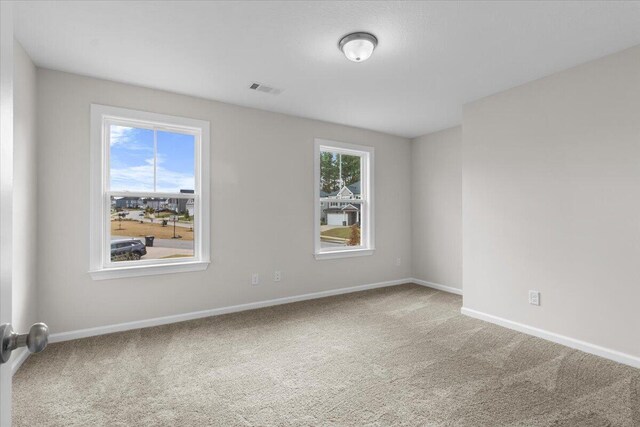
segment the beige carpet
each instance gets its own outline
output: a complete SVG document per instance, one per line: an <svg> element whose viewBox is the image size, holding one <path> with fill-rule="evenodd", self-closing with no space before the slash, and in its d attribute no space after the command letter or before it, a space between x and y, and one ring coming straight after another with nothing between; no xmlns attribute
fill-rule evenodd
<svg viewBox="0 0 640 427"><path fill-rule="evenodd" d="M640 371L626 366L460 315L461 297L413 285L406 285L358 293L51 345L43 354L31 357L14 378L14 418L16 426L351 426L374 425L491 426L640 426Z"/></svg>

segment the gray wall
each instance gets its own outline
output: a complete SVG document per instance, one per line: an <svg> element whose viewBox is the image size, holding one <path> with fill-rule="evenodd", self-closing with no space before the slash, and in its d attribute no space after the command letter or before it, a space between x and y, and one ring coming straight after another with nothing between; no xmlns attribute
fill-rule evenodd
<svg viewBox="0 0 640 427"><path fill-rule="evenodd" d="M36 183L36 96L36 68L20 44L16 42L14 46L14 176L13 189L13 259L12 323L15 331L26 332L31 324L37 321L37 306L38 300L36 271L37 273L37 223L38 209Z"/></svg>
<svg viewBox="0 0 640 427"><path fill-rule="evenodd" d="M222 103L48 70L38 69L38 193L40 205L38 261L42 320L48 323L54 333L196 311L307 293L410 277L410 142L406 139L370 131L240 107ZM213 262L207 271L95 282L88 275L89 215L89 110L91 102L211 121L212 228L211 241ZM313 144L314 136L375 147L376 251L373 256L317 261L313 256ZM249 285L252 271L260 274L262 283L256 287ZM283 282L272 283L272 276L275 269L282 270ZM396 267L398 256L404 262Z"/></svg>
<svg viewBox="0 0 640 427"><path fill-rule="evenodd" d="M640 46L465 105L463 116L463 266L465 307L640 357L640 312L637 307L640 296ZM527 293L530 289L541 291L541 307L528 305Z"/></svg>
<svg viewBox="0 0 640 427"><path fill-rule="evenodd" d="M411 142L412 200L412 255L413 277L433 283L462 289L462 159L461 155L462 137L462 127L456 127L417 138Z"/></svg>

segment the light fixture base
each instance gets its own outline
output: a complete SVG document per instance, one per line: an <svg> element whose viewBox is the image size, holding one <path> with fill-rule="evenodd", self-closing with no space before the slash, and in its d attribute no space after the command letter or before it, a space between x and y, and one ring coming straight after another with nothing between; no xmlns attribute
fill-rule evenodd
<svg viewBox="0 0 640 427"><path fill-rule="evenodd" d="M364 61L370 57L376 47L378 43L377 39L373 34L365 32L355 32L347 35L341 38L338 44L339 48L348 59L354 62L360 62ZM366 56L362 56L349 52L345 49L350 42L370 43L371 47L370 51L368 52Z"/></svg>

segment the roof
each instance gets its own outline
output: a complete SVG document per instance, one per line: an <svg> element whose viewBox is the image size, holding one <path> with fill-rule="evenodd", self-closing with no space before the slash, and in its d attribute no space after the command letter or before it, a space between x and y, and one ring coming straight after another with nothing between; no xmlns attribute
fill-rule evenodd
<svg viewBox="0 0 640 427"><path fill-rule="evenodd" d="M361 194L361 182L359 181L348 186L348 188L354 195L357 194L357 195Z"/></svg>
<svg viewBox="0 0 640 427"><path fill-rule="evenodd" d="M350 191L355 195L360 195L361 191L361 182L359 181L354 183L347 186L346 187L349 191ZM337 196L345 187L342 187L341 189L332 192L328 194L324 192L321 191L321 196L324 197L330 197ZM323 196L322 195L323 193L327 195Z"/></svg>
<svg viewBox="0 0 640 427"><path fill-rule="evenodd" d="M359 211L359 204L354 205L349 203L347 206L341 207L334 207L325 209L325 212L330 213L331 213L354 212Z"/></svg>

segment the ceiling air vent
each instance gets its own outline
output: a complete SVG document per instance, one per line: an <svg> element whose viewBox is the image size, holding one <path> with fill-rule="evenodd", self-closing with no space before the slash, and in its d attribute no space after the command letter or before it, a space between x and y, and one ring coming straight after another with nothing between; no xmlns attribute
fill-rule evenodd
<svg viewBox="0 0 640 427"><path fill-rule="evenodd" d="M274 95L276 95L280 94L283 90L267 86L263 84L253 82L249 87L249 89L258 91Z"/></svg>

